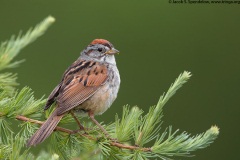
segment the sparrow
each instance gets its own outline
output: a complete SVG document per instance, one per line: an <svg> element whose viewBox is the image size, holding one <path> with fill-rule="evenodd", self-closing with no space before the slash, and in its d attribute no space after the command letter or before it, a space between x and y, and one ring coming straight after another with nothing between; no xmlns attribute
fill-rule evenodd
<svg viewBox="0 0 240 160"><path fill-rule="evenodd" d="M80 129L84 129L80 122L75 115L79 113L83 116L89 116L92 121L101 129L104 134L108 135L106 131L97 121L94 117L96 115L100 115L106 111L112 104L116 98L119 90L120 84L120 77L118 69L116 63L114 54L119 53L110 42L104 39L95 39L80 53L80 57L65 71L62 77L61 81L54 89L49 96L45 106L44 110L47 110L51 105L55 103L55 109L52 113L44 123L33 135L27 142L27 146L34 146L44 141L53 132L57 125L60 121L65 115L70 113L79 125Z"/></svg>

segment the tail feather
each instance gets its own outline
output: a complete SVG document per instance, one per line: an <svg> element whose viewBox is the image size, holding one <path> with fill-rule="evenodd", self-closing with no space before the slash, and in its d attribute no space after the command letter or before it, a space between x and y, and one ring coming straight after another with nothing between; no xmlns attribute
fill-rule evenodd
<svg viewBox="0 0 240 160"><path fill-rule="evenodd" d="M35 133L28 141L27 144L28 147L33 145L34 146L44 141L53 131L56 127L60 120L62 119L63 115L58 116L56 110L52 113L52 114L47 120Z"/></svg>

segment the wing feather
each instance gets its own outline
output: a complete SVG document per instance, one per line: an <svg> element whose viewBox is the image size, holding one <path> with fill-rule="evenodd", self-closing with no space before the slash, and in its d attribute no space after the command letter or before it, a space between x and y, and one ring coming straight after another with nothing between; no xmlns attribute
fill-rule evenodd
<svg viewBox="0 0 240 160"><path fill-rule="evenodd" d="M74 71L74 67L69 67L71 68L68 72L66 71L63 79L61 89L59 90L59 94L56 99L57 99L58 106L57 111L57 115L61 115L66 112L67 112L85 101L93 95L97 90L101 88L102 85L104 85L108 78L108 73L107 66L104 65L99 63L86 61L82 63L81 64L80 68L79 65L75 67L78 71ZM81 70L78 69L81 68Z"/></svg>
<svg viewBox="0 0 240 160"><path fill-rule="evenodd" d="M61 84L62 82L56 86L49 96L46 104L44 110L47 110L55 101L55 97L59 96L58 95L59 90L61 86Z"/></svg>

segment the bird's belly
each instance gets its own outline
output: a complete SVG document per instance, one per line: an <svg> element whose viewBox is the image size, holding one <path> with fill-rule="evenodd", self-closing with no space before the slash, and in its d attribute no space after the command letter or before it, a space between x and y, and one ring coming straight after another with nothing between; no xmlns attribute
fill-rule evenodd
<svg viewBox="0 0 240 160"><path fill-rule="evenodd" d="M94 113L94 115L98 115L104 113L112 104L116 98L120 85L120 76L118 71L117 68L114 68L111 73L115 72L115 74L110 74L110 77L108 81L100 88L98 90L94 95L84 102L78 106L74 108L75 111L81 114L83 115L81 116L86 116L87 114L85 113L90 111Z"/></svg>
<svg viewBox="0 0 240 160"><path fill-rule="evenodd" d="M83 103L78 106L75 108L73 109L77 112L78 112L84 116L88 115L85 113L89 111L90 111L94 113L94 115L99 115L105 112L112 104L116 98L117 97L118 87L114 87L109 85L104 85L103 87L98 90L95 94Z"/></svg>

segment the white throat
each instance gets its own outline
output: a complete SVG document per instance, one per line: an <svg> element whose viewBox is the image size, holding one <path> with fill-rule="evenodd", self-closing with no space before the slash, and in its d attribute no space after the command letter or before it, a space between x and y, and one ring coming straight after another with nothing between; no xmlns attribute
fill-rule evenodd
<svg viewBox="0 0 240 160"><path fill-rule="evenodd" d="M112 65L116 65L116 63L115 56L113 55L107 55L100 58L96 58L90 57L84 54L82 54L79 58L79 59L90 60L91 60L102 63L107 63Z"/></svg>

